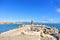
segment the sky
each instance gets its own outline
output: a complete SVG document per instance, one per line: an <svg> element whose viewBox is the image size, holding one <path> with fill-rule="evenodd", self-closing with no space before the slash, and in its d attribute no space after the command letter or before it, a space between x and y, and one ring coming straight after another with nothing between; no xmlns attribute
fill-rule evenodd
<svg viewBox="0 0 60 40"><path fill-rule="evenodd" d="M60 23L60 0L0 0L0 21L29 21L34 20L36 22L51 23Z"/></svg>

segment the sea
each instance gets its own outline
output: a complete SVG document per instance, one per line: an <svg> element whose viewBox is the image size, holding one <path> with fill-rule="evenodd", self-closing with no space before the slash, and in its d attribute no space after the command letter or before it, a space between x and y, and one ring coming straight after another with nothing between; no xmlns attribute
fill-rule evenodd
<svg viewBox="0 0 60 40"><path fill-rule="evenodd" d="M23 24L0 24L0 33L8 31L16 28L22 25ZM44 25L57 28L59 29L60 27L60 23L33 23L36 25ZM25 24L29 24L31 23L25 22L23 23Z"/></svg>
<svg viewBox="0 0 60 40"><path fill-rule="evenodd" d="M21 24L0 24L0 33L4 32L17 28L19 26L21 26Z"/></svg>

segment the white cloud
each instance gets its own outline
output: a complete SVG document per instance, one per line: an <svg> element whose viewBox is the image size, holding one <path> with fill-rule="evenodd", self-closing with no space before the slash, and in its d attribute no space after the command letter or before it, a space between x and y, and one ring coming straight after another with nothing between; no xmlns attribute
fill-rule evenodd
<svg viewBox="0 0 60 40"><path fill-rule="evenodd" d="M55 22L55 20L53 19L48 19L48 22Z"/></svg>
<svg viewBox="0 0 60 40"><path fill-rule="evenodd" d="M48 21L39 21L42 23L48 23Z"/></svg>
<svg viewBox="0 0 60 40"><path fill-rule="evenodd" d="M46 20L40 21L42 23L60 23L60 21L58 21L54 19L50 19Z"/></svg>
<svg viewBox="0 0 60 40"><path fill-rule="evenodd" d="M56 9L57 13L60 13L60 8L58 8Z"/></svg>

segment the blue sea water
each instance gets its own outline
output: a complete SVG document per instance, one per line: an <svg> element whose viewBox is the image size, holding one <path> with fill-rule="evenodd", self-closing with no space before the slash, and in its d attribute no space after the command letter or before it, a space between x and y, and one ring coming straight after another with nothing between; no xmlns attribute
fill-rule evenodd
<svg viewBox="0 0 60 40"><path fill-rule="evenodd" d="M3 32L16 28L21 24L0 24L0 32Z"/></svg>
<svg viewBox="0 0 60 40"><path fill-rule="evenodd" d="M57 28L60 29L60 23L42 23L42 25L44 25Z"/></svg>
<svg viewBox="0 0 60 40"><path fill-rule="evenodd" d="M60 23L40 23L36 22L33 24L38 25L44 25L57 28L60 28ZM26 24L30 24L30 22L23 22Z"/></svg>
<svg viewBox="0 0 60 40"><path fill-rule="evenodd" d="M4 32L9 30L17 28L19 26L21 26L21 24L0 24L0 32ZM54 23L56 24L52 23L35 23L36 26L36 24L40 25L44 25L53 27L60 28L60 23ZM26 23L26 22L23 24L29 24L31 23Z"/></svg>

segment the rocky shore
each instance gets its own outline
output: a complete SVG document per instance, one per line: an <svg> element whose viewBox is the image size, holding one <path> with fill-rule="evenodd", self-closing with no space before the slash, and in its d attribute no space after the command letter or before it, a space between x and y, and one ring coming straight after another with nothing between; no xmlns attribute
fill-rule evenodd
<svg viewBox="0 0 60 40"><path fill-rule="evenodd" d="M41 25L22 25L22 26L12 30L5 32L0 34L0 40L60 40L60 35L59 30L54 28Z"/></svg>

